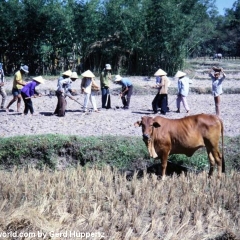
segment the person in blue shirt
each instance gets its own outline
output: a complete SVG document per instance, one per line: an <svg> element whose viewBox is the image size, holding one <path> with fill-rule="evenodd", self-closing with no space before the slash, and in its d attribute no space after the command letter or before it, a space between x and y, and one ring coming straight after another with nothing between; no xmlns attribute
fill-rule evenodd
<svg viewBox="0 0 240 240"><path fill-rule="evenodd" d="M123 109L129 109L130 101L133 90L133 86L131 81L130 80L126 78L122 78L120 75L116 75L115 78L115 83L120 84L122 86L122 90L120 94L121 99L123 104Z"/></svg>
<svg viewBox="0 0 240 240"><path fill-rule="evenodd" d="M28 82L21 90L21 95L23 99L25 106L23 115L27 115L30 110L31 116L36 115L38 114L34 114L33 104L31 99L32 97L41 96L41 94L37 92L35 88L40 84L44 84L44 79L41 77L43 76L40 76L32 78L32 81Z"/></svg>

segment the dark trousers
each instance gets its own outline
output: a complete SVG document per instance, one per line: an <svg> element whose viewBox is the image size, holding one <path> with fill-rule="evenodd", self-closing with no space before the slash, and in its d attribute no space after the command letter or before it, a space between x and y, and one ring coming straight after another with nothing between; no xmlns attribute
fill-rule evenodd
<svg viewBox="0 0 240 240"><path fill-rule="evenodd" d="M101 88L102 98L102 108L111 108L110 95L110 93L109 88L105 87L103 88Z"/></svg>
<svg viewBox="0 0 240 240"><path fill-rule="evenodd" d="M165 115L168 110L168 95L166 94L161 94L157 93L157 94L153 100L152 103L152 108L155 113L157 113L159 107L160 109L161 107L161 113Z"/></svg>
<svg viewBox="0 0 240 240"><path fill-rule="evenodd" d="M127 91L125 92L124 93L121 98L122 99L123 107L129 107L130 103L131 96L133 91L133 86L129 86ZM126 89L124 88L121 90L123 91Z"/></svg>
<svg viewBox="0 0 240 240"><path fill-rule="evenodd" d="M55 114L61 117L65 116L66 107L67 103L65 98L62 94L61 92L56 91L56 95L58 99L57 105L55 110L54 113Z"/></svg>
<svg viewBox="0 0 240 240"><path fill-rule="evenodd" d="M158 112L158 111L160 99L160 95L161 94L157 93L152 102L152 108L155 114L156 113Z"/></svg>
<svg viewBox="0 0 240 240"><path fill-rule="evenodd" d="M22 98L24 102L25 107L24 109L24 113L25 115L29 113L28 112L29 110L32 115L34 112L33 106L31 98L27 99L25 99L29 96L25 95L27 94L21 93Z"/></svg>

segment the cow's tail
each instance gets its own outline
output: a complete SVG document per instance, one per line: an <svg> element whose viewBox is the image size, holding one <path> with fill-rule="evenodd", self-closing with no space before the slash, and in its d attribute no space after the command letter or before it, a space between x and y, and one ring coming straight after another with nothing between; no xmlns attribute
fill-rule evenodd
<svg viewBox="0 0 240 240"><path fill-rule="evenodd" d="M224 151L224 138L223 133L224 129L223 122L224 121L220 120L221 124L221 129L222 143L222 173L226 172L225 171L225 166Z"/></svg>

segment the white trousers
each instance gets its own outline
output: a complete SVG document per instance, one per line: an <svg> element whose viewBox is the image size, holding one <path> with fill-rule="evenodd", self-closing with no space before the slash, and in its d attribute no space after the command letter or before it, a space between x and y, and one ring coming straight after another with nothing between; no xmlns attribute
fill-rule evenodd
<svg viewBox="0 0 240 240"><path fill-rule="evenodd" d="M89 93L84 93L84 106L83 108L85 112L87 110L87 106L90 98L90 101L93 107L94 111L98 110L97 109L96 101L95 97L95 93L93 92Z"/></svg>
<svg viewBox="0 0 240 240"><path fill-rule="evenodd" d="M184 107L186 110L187 111L191 110L190 109L188 104L187 99L186 97L180 94L179 94L176 101L177 105L177 108L180 109L180 103L182 102Z"/></svg>

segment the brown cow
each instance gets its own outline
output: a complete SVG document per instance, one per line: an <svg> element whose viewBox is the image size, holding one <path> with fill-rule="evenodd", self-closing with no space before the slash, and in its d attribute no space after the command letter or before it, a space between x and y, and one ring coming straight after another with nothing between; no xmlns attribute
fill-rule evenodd
<svg viewBox="0 0 240 240"><path fill-rule="evenodd" d="M161 159L162 171L162 176L165 176L168 158L169 155L176 154L184 154L189 157L193 155L196 150L205 146L207 151L210 164L209 176L211 176L213 172L215 163L217 163L218 169L218 177L220 178L222 172L225 172L225 165L223 153L223 124L220 118L216 115L198 114L179 119L169 119L158 116L153 118L153 117L146 116L142 117L142 120L135 123L134 126L142 126L143 140L147 147L151 157ZM220 153L218 145L222 135L222 154Z"/></svg>

